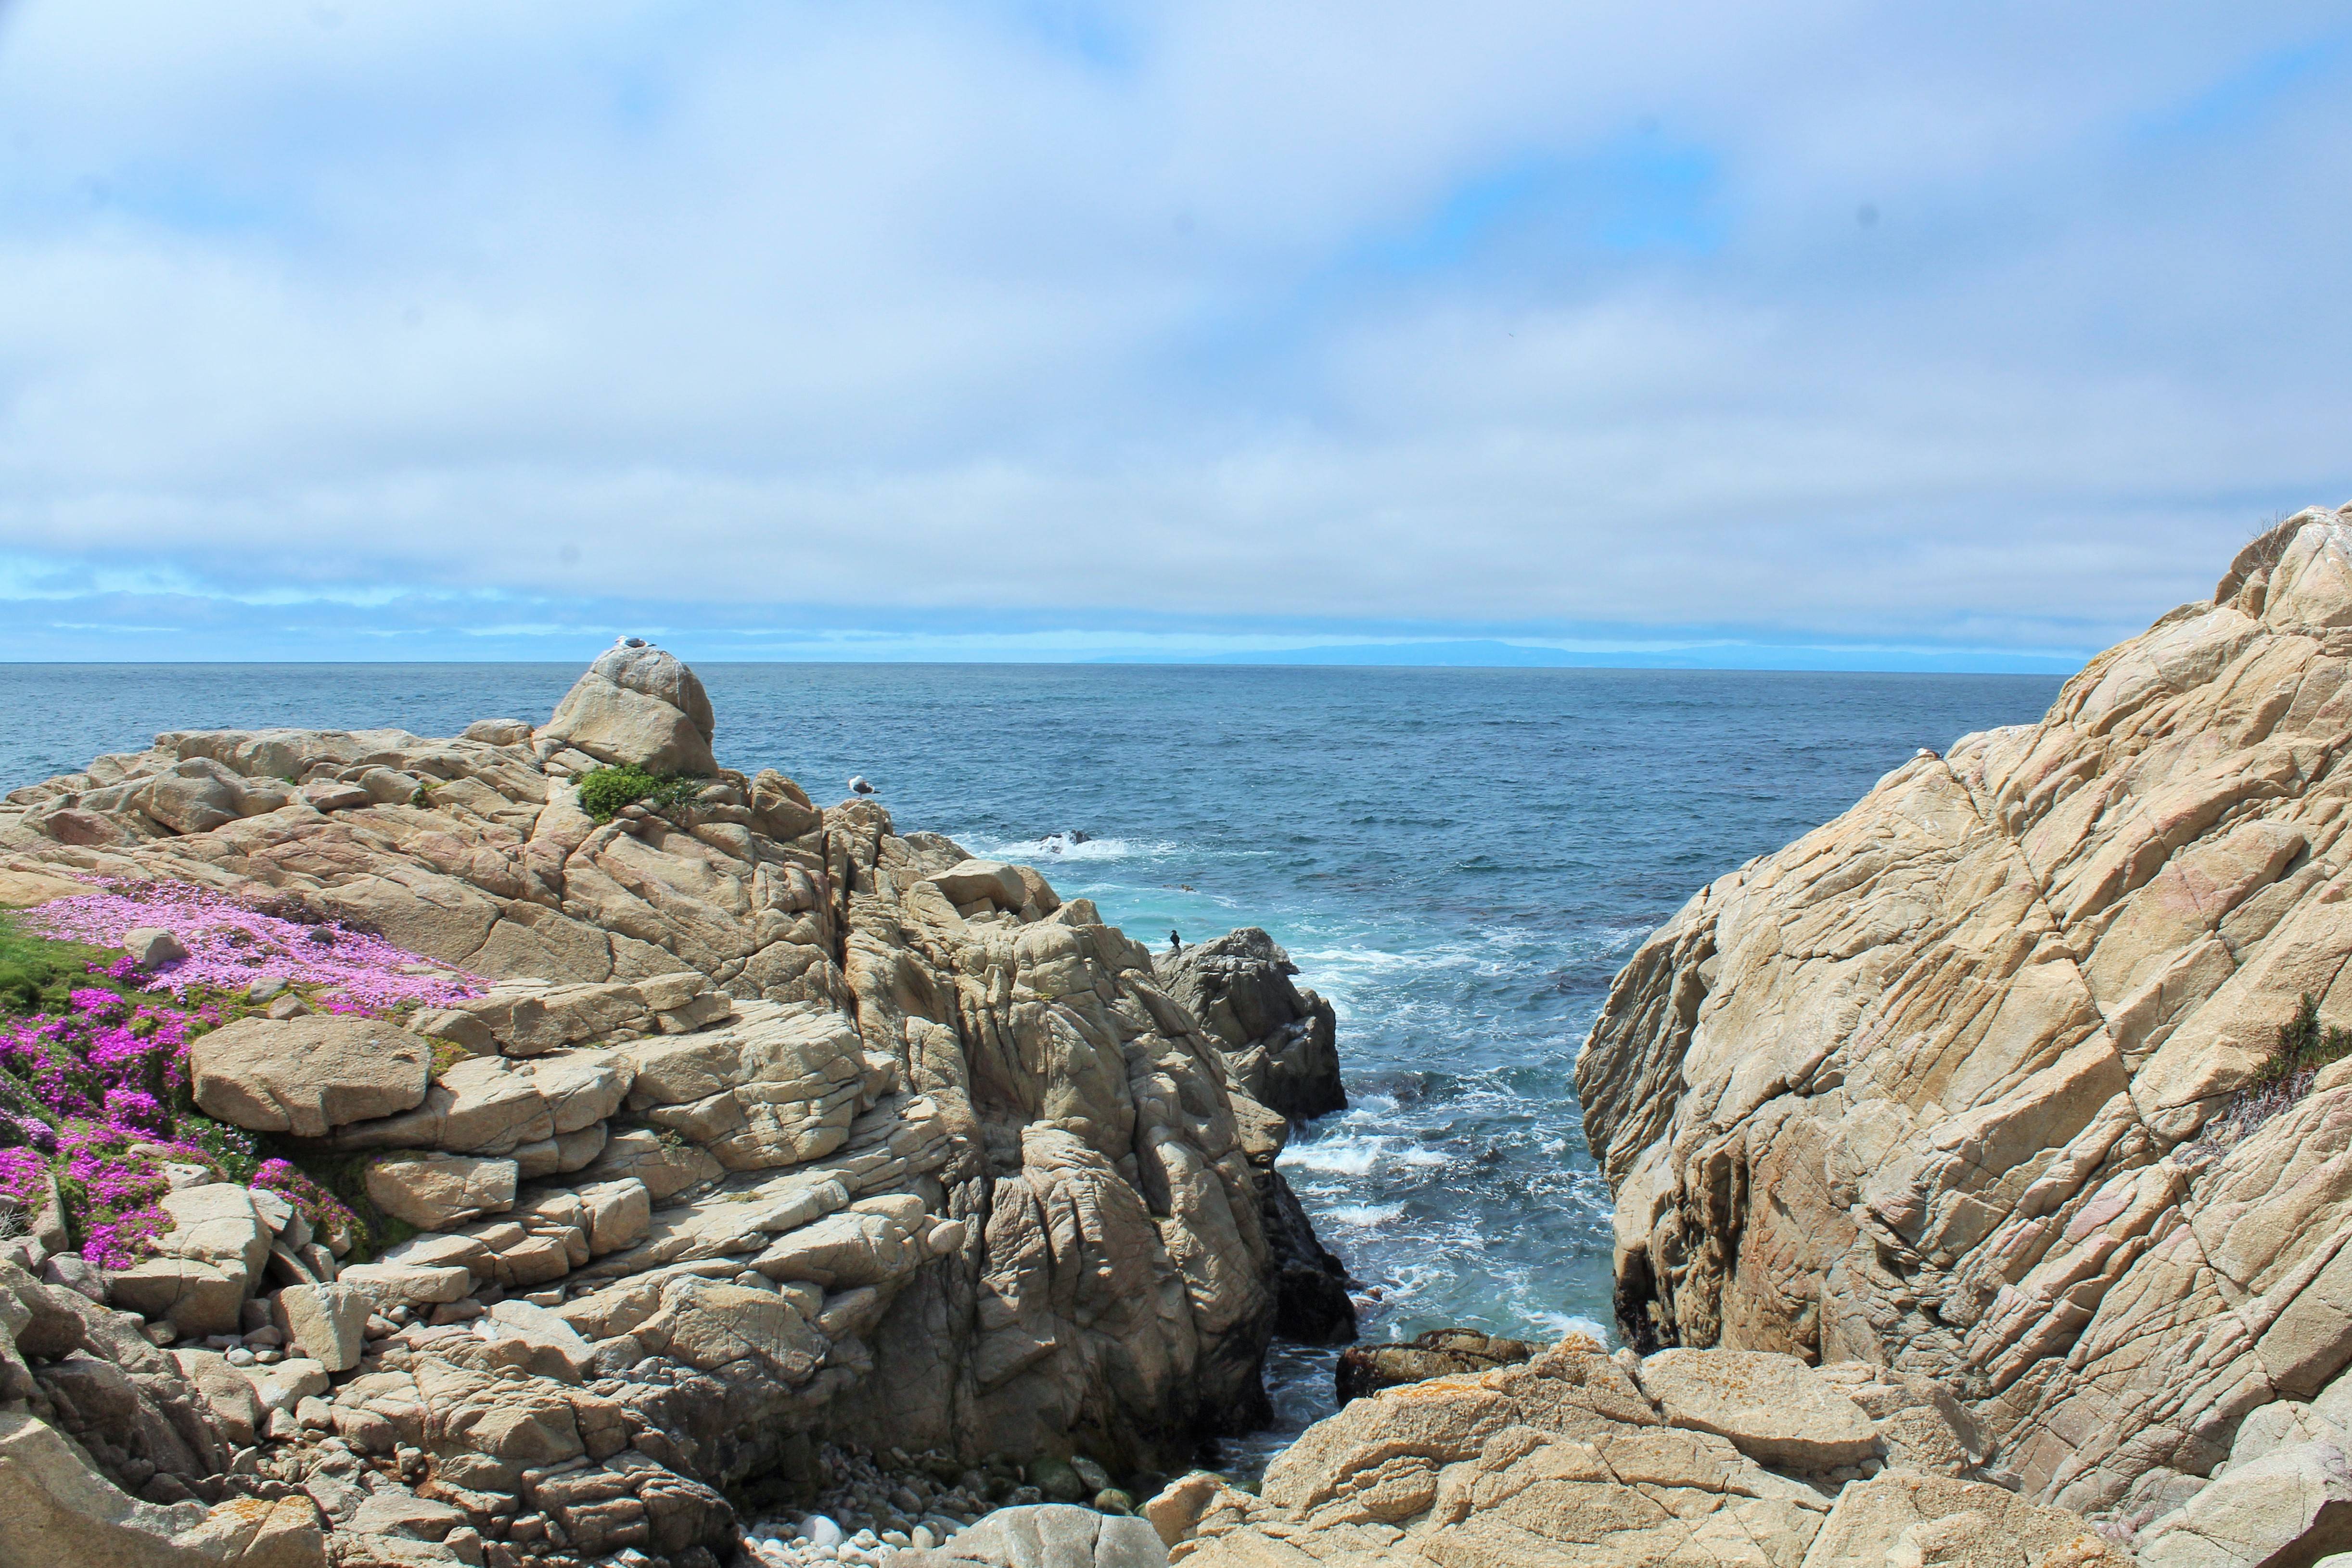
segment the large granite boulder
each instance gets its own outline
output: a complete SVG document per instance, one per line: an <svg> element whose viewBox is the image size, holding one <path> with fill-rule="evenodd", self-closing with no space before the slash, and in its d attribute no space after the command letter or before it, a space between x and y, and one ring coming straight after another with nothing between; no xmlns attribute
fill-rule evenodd
<svg viewBox="0 0 2352 1568"><path fill-rule="evenodd" d="M1723 1436L1757 1461L1790 1473L1819 1473L1879 1458L1880 1445L1866 1412L1795 1356L1765 1353L1675 1349L1646 1358L1639 1374L1642 1387L1671 1424Z"/></svg>
<svg viewBox="0 0 2352 1568"><path fill-rule="evenodd" d="M242 1497L211 1508L193 1501L161 1507L133 1500L90 1469L84 1457L52 1427L26 1414L0 1411L0 1549L10 1561L31 1564L75 1564L79 1568L326 1568L325 1545L316 1508L306 1496L270 1502Z"/></svg>
<svg viewBox="0 0 2352 1568"><path fill-rule="evenodd" d="M2042 1568L2125 1567L2130 1559L2066 1511L2032 1505L1994 1485L1902 1471L1793 1474L1759 1462L1748 1448L1801 1453L1809 1469L1822 1460L1818 1429L1845 1396L1820 1374L1792 1361L1768 1368L1723 1352L1680 1352L1641 1364L1575 1337L1522 1364L1414 1383L1360 1397L1307 1432L1269 1467L1258 1497L1188 1476L1143 1509L1171 1547L1171 1558L1201 1568L1245 1568L1318 1562L1372 1568L1549 1564L1626 1568L1710 1563L1844 1568L1924 1562ZM1677 1391L1675 1404L1654 1402L1645 1392L1653 1381ZM1791 1401L1788 1420L1775 1429L1768 1398ZM1735 1427L1742 1442L1709 1428Z"/></svg>
<svg viewBox="0 0 2352 1568"><path fill-rule="evenodd" d="M199 1336L236 1331L243 1302L253 1293L271 1250L274 1233L247 1189L233 1183L208 1183L165 1193L159 1202L171 1225L154 1242L153 1255L108 1277L108 1296L111 1304L170 1322L182 1334Z"/></svg>
<svg viewBox="0 0 2352 1568"><path fill-rule="evenodd" d="M191 1087L198 1107L213 1117L249 1130L317 1139L345 1124L407 1111L424 1101L431 1076L432 1047L388 1020L353 1016L313 1016L281 1019L248 1016L197 1038L188 1051Z"/></svg>
<svg viewBox="0 0 2352 1568"><path fill-rule="evenodd" d="M1151 1526L1141 1519L1105 1515L1089 1509L1062 1503L1004 1508L950 1537L938 1551L906 1554L908 1568L1166 1568L1168 1553Z"/></svg>
<svg viewBox="0 0 2352 1568"><path fill-rule="evenodd" d="M364 1172L364 1189L370 1201L386 1215L423 1230L445 1230L488 1213L502 1212L513 1207L520 1170L514 1160L455 1155L406 1152L369 1160Z"/></svg>
<svg viewBox="0 0 2352 1568"><path fill-rule="evenodd" d="M623 643L601 655L570 689L537 737L549 747L570 747L608 765L633 765L652 773L707 776L718 771L710 743L715 733L714 714L701 683L683 663L663 650Z"/></svg>
<svg viewBox="0 0 2352 1568"><path fill-rule="evenodd" d="M2079 1514L2029 1503L2003 1488L1981 1482L1890 1472L1844 1487L1803 1560L1804 1568L1881 1568L1891 1563L1999 1564L2012 1568L2082 1568L2103 1563L2122 1568L2131 1561L2120 1546L2094 1534Z"/></svg>

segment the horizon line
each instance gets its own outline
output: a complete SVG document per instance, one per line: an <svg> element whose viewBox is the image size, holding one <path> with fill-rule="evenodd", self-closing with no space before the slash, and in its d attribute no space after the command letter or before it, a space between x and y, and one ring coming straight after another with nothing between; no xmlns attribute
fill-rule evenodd
<svg viewBox="0 0 2352 1568"><path fill-rule="evenodd" d="M1391 661L1363 658L1332 659L1212 655L1186 658L1102 655L1082 658L976 658L724 657L680 661L694 667L770 666L896 668L1299 669L1448 670L1531 674L1561 673L1984 676L2071 679L2088 661L2042 667L1858 663L1770 664L1706 664L1640 658L1507 662L1441 660ZM587 660L517 655L464 658L204 658L104 660L86 659L0 659L0 669L355 668L508 666L586 667Z"/></svg>

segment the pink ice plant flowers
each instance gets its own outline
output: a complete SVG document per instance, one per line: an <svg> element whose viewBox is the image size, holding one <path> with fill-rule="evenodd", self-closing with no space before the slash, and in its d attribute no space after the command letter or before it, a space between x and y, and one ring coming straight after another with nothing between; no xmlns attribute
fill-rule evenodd
<svg viewBox="0 0 2352 1568"><path fill-rule="evenodd" d="M0 1022L0 1062L14 1088L0 1119L13 1145L0 1149L0 1200L26 1211L46 1200L47 1176L55 1173L87 1260L104 1269L128 1269L170 1225L160 1201L172 1187L167 1164L203 1167L215 1179L232 1179L222 1152L247 1147L247 1140L234 1129L212 1127L216 1146L208 1146L195 1135L209 1124L192 1112L175 1117L171 1106L186 1103L188 1041L222 1019L218 1003L190 1009L131 1001L93 987L72 991L68 1011ZM250 1185L279 1191L321 1230L351 1226L353 1217L331 1194L284 1159L271 1159L253 1170Z"/></svg>
<svg viewBox="0 0 2352 1568"><path fill-rule="evenodd" d="M304 988L315 1006L343 1012L383 1013L411 1005L444 1005L480 992L485 982L364 933L264 915L215 893L179 883L120 883L52 902L17 916L21 927L41 935L109 947L142 925L170 929L190 954L149 976L124 960L106 969L109 977L172 995L176 1005L130 999L97 986L73 989L66 1011L0 1021L0 1201L25 1211L46 1200L47 1178L56 1176L87 1260L110 1270L132 1266L170 1226L160 1201L171 1189L170 1165L181 1164L282 1193L317 1228L352 1229L352 1214L323 1187L283 1158L253 1164L250 1139L236 1130L210 1123L188 1106L187 1045L194 1036L223 1021L224 1008L259 979L277 978Z"/></svg>
<svg viewBox="0 0 2352 1568"><path fill-rule="evenodd" d="M169 929L188 950L189 957L162 966L144 988L169 991L181 998L205 988L242 991L258 980L276 978L321 992L313 1002L331 1010L382 1012L407 1004L439 1007L482 992L486 984L477 977L334 922L310 924L259 913L222 894L182 883L123 883L48 902L19 916L22 927L41 935L102 946L116 946L134 928ZM131 980L138 971L119 965L113 977Z"/></svg>

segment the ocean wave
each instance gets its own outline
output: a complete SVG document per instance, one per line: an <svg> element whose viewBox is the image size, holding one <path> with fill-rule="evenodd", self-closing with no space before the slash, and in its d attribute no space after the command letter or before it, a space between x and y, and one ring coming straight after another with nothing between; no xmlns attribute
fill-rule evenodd
<svg viewBox="0 0 2352 1568"><path fill-rule="evenodd" d="M1449 946L1416 951L1399 951L1353 946L1343 947L1300 948L1292 951L1293 960L1300 965L1303 977L1314 978L1309 966L1351 967L1377 973L1407 969L1454 968L1477 963L1477 955L1465 948Z"/></svg>
<svg viewBox="0 0 2352 1568"><path fill-rule="evenodd" d="M1321 1217L1335 1224L1360 1228L1369 1228L1391 1222L1403 1217L1407 1206L1400 1202L1386 1204L1356 1204L1334 1206L1323 1210Z"/></svg>
<svg viewBox="0 0 2352 1568"><path fill-rule="evenodd" d="M1111 862L1141 858L1165 858L1181 852L1181 846L1171 841L1140 841L1117 837L1091 837L1076 842L1060 833L1023 841L970 840L966 841L979 857L1046 866L1056 863Z"/></svg>
<svg viewBox="0 0 2352 1568"><path fill-rule="evenodd" d="M1445 1153L1391 1135L1341 1134L1290 1145L1276 1162L1286 1170L1361 1178L1381 1168L1438 1166L1449 1162Z"/></svg>
<svg viewBox="0 0 2352 1568"><path fill-rule="evenodd" d="M1353 1176L1368 1176L1379 1161L1381 1140L1342 1135L1289 1146L1278 1156L1276 1164L1287 1170Z"/></svg>

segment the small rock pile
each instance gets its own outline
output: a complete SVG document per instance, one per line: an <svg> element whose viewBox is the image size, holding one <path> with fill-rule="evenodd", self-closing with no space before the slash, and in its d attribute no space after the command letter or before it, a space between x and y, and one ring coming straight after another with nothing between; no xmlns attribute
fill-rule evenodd
<svg viewBox="0 0 2352 1568"><path fill-rule="evenodd" d="M1035 1460L1024 1466L1000 1453L970 1466L936 1448L913 1455L894 1448L878 1455L827 1445L818 1454L826 1481L814 1509L801 1515L767 1517L746 1528L745 1551L772 1568L819 1563L883 1563L899 1551L936 1548L995 1509L1088 1500L1097 1512L1124 1516L1135 1511L1132 1493L1113 1486L1109 1473L1089 1457Z"/></svg>

